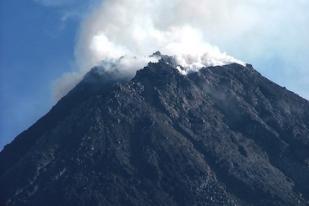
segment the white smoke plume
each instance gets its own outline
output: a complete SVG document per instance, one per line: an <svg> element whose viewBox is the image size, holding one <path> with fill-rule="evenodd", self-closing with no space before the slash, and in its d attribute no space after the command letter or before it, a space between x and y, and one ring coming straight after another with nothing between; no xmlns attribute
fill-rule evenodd
<svg viewBox="0 0 309 206"><path fill-rule="evenodd" d="M130 56L141 57L149 55L158 50L167 55L176 56L179 63L186 68L193 68L214 65L220 65L235 62L241 63L241 62L219 51L217 47L211 45L205 41L205 28L201 27L206 18L210 18L207 14L209 6L213 6L209 3L214 1L198 1L176 0L169 1L157 0L105 0L85 21L82 26L79 42L77 48L77 57L83 57L79 63L84 68L88 68L105 59L116 59L122 56Z"/></svg>
<svg viewBox="0 0 309 206"><path fill-rule="evenodd" d="M173 0L169 1L157 0L104 0L85 20L82 24L81 31L76 49L76 54L77 64L80 68L80 71L71 75L65 74L56 84L55 94L56 98L63 96L67 91L71 89L89 69L101 62L114 61L120 58L127 59L126 63L131 62L130 66L119 65L122 73L133 76L136 70L140 69L148 64L147 57L157 50L164 54L174 56L179 64L187 70L181 71L184 75L189 71L198 69L205 66L222 65L234 62L242 64L242 62L222 52L216 47L206 42L204 38L205 33L200 26L211 15L207 13L211 1L197 1Z"/></svg>
<svg viewBox="0 0 309 206"><path fill-rule="evenodd" d="M246 53L246 57L263 55L268 44L278 48L286 48L278 44L286 41L279 41L282 36L277 36L276 31L282 31L280 25L286 26L284 22L289 22L291 15L298 18L296 12L308 7L308 0L298 0L283 3L279 0L171 0L167 1L161 0L102 0L101 4L94 9L82 23L75 52L76 64L79 68L78 74L83 75L93 66L101 62L112 61L122 58L132 62L130 69L122 68L123 74L134 75L135 70L143 68L141 62L147 63L147 61L139 61L140 58L144 60L155 51L160 51L164 54L175 56L179 64L187 69L181 73L185 74L189 71L196 70L204 66L221 65L233 62L243 64L243 62L236 59L219 50L217 47L207 42L215 42L221 45L226 45L230 48L236 48ZM65 83L65 88L58 89L60 96L64 94L61 90L66 91L69 83ZM285 35L294 35L293 31L289 30ZM71 82L76 82L81 78L71 78L76 80ZM136 67L133 62L140 62ZM304 21L299 18L298 22Z"/></svg>

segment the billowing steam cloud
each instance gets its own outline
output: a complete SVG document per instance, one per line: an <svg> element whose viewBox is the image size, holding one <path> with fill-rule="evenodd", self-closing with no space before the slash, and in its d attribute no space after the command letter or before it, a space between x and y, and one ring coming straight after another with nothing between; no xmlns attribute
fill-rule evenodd
<svg viewBox="0 0 309 206"><path fill-rule="evenodd" d="M233 58L219 51L219 49L206 42L204 38L205 30L202 26L205 22L205 18L210 18L207 14L212 1L202 1L174 0L170 1L158 0L105 0L100 7L93 12L84 23L82 27L82 31L77 49L77 56L82 56L80 64L84 68L88 68L103 60L116 59L122 56L135 56L140 57L149 55L158 50L165 54L175 56L180 64L189 69L212 65L220 65L232 62L240 62Z"/></svg>
<svg viewBox="0 0 309 206"><path fill-rule="evenodd" d="M165 54L175 56L179 64L186 68L184 74L192 70L196 70L203 66L227 64L233 62L244 63L222 52L216 47L207 42L215 42L221 45L238 46L240 42L250 42L250 49L242 48L248 55L257 56L265 51L263 43L270 44L278 41L273 30L280 31L279 25L289 19L285 13L290 12L295 16L293 11L303 7L308 4L306 0L298 0L282 3L278 0L167 0L102 0L102 3L93 10L82 23L76 49L76 64L80 68L77 73L70 75L66 74L63 78L59 80L55 91L58 98L64 94L78 82L83 74L87 72L92 66L102 63L116 60L121 58L123 74L134 75L135 70L140 69L150 61L156 61L147 57L158 50ZM267 34L272 38L266 39Z"/></svg>
<svg viewBox="0 0 309 206"><path fill-rule="evenodd" d="M97 64L116 60L122 57L126 63L119 66L123 74L134 75L135 71L144 67L150 61L156 61L153 59L149 59L146 57L158 50L167 55L175 56L177 61L185 70L181 71L184 75L189 71L198 69L205 66L222 65L233 62L242 63L242 62L222 52L216 47L210 44L205 41L205 28L200 26L211 19L211 7L213 7L212 1L200 1L172 0L168 1L160 0L104 0L101 5L94 10L83 23L81 27L81 31L76 51L77 63L82 71L71 75L65 74L64 77L57 82L56 97L60 97L64 94L80 80L80 76Z"/></svg>

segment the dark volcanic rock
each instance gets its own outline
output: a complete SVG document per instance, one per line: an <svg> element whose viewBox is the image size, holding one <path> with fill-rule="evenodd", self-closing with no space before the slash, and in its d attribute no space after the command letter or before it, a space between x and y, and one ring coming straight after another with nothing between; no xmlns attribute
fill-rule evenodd
<svg viewBox="0 0 309 206"><path fill-rule="evenodd" d="M171 59L165 57L158 63L152 63L138 72L132 80L118 79L112 74L101 73L98 68L91 71L78 86L66 96L45 116L30 128L21 134L0 153L0 202L5 205L15 205L32 206L40 205L51 206L60 205L71 206L88 205L163 206L214 205L252 205L256 206L307 205L309 198L309 102L264 78L249 65L245 67L235 64L218 67L209 67L184 76L177 71Z"/></svg>

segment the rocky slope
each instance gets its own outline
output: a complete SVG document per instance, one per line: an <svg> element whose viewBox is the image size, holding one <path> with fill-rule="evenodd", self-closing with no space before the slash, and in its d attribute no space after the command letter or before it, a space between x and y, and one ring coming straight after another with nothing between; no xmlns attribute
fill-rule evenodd
<svg viewBox="0 0 309 206"><path fill-rule="evenodd" d="M248 206L307 205L309 198L309 102L295 94L275 84L262 76L249 65L245 67L237 64L233 64L220 67L209 67L187 75L180 74L171 58L165 56L157 63L150 63L146 68L139 70L133 79L117 79L115 74L100 73L100 68L96 68L87 74L83 81L66 96L45 116L30 128L21 134L0 153L0 203L7 205L34 206L38 205L53 206L58 205L73 206L94 205L115 206L119 205L138 206L238 205Z"/></svg>

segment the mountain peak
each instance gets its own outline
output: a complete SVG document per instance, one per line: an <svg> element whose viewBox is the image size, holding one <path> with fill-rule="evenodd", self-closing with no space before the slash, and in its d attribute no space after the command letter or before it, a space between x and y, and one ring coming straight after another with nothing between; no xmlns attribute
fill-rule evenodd
<svg viewBox="0 0 309 206"><path fill-rule="evenodd" d="M66 96L58 102L50 112L26 131L21 134L0 153L0 203L7 205L78 205L141 205L145 206L162 205L170 206L201 205L238 205L242 206L249 205L257 206L306 205L309 199L309 102L268 80L253 69L252 65L231 64L220 66L203 67L197 71L183 75L172 57L154 53L163 57L157 62L150 62L145 68L138 70L134 78L119 78L117 71L101 67L93 68L77 86Z"/></svg>

